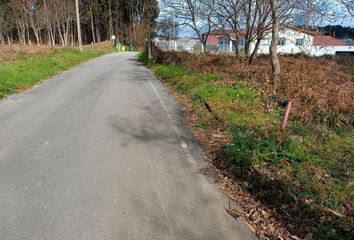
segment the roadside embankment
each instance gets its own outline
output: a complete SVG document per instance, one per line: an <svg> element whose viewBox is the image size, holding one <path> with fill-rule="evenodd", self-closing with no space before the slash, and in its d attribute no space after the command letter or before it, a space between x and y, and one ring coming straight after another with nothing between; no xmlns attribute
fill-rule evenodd
<svg viewBox="0 0 354 240"><path fill-rule="evenodd" d="M230 56L165 52L157 52L154 63L149 61L144 53L138 57L165 82L167 86L187 109L186 117L193 130L195 136L205 148L210 161L223 175L220 185L238 204L239 208L233 209L235 215L244 217L255 229L259 236L274 239L281 237L288 239L304 238L311 239L353 239L354 195L354 141L353 137L354 105L354 84L353 79L354 61L352 57L343 58L327 57L317 59L304 56L281 56L282 76L275 95L269 93L270 66L267 56L259 57L254 65L248 65L246 61ZM284 109L290 99L294 106L290 113L290 118L286 130L280 129Z"/></svg>
<svg viewBox="0 0 354 240"><path fill-rule="evenodd" d="M84 62L90 59L112 52L113 48L104 44L100 44L98 45L85 47L84 51L81 52L73 48L64 48L41 46L33 46L33 49L28 46L23 47L19 46L6 47L10 49L8 52L3 52L1 48L5 48L5 46L0 47L3 57L2 56L3 63L0 64L0 99L9 94L25 89L42 80L55 75L76 65Z"/></svg>

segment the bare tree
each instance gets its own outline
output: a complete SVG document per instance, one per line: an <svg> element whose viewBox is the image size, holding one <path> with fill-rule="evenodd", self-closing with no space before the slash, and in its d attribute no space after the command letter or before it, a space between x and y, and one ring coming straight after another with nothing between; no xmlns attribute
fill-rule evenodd
<svg viewBox="0 0 354 240"><path fill-rule="evenodd" d="M348 14L353 17L354 15L354 1L352 0L335 0L339 3L344 7L346 8Z"/></svg>
<svg viewBox="0 0 354 240"><path fill-rule="evenodd" d="M279 19L278 6L279 8L278 0L270 0L271 9L272 13L272 36L270 48L270 52L272 69L272 79L273 91L275 94L276 87L279 79L280 71L280 65L277 52L278 45L279 27L280 23Z"/></svg>
<svg viewBox="0 0 354 240"><path fill-rule="evenodd" d="M212 22L213 15L212 0L208 1L194 0L162 0L161 3L164 10L162 14L165 17L174 19L180 23L180 24L188 27L194 31L202 45L202 51L206 50L207 46L207 40L213 27L213 20Z"/></svg>
<svg viewBox="0 0 354 240"><path fill-rule="evenodd" d="M270 5L268 0L244 0L240 1L228 0L222 0L215 3L214 13L215 17L213 19L215 20L214 25L215 28L221 28L225 34L235 47L236 56L238 57L240 52L240 39L243 39L243 52L248 58L249 63L252 64L256 58L260 43L266 32L270 29L271 23L270 13L271 13ZM251 44L253 48L251 52Z"/></svg>
<svg viewBox="0 0 354 240"><path fill-rule="evenodd" d="M162 19L162 20L158 22L156 28L156 32L158 36L165 40L169 40L176 39L178 34L179 29L178 28L178 23L176 22L172 19Z"/></svg>
<svg viewBox="0 0 354 240"><path fill-rule="evenodd" d="M249 59L248 60L249 64L253 64L257 55L258 51L261 41L266 33L269 30L272 23L270 16L271 12L271 8L270 3L266 0L256 0L253 2L252 0L248 0L248 5L252 4L254 5L249 8L253 11L248 11L247 17L251 19L248 20L246 25L248 26L246 32L245 53L249 55ZM251 43L254 43L254 47L252 52L250 54L250 47ZM248 17L249 15L252 17ZM249 13L252 12L254 13Z"/></svg>
<svg viewBox="0 0 354 240"><path fill-rule="evenodd" d="M41 36L40 31L44 28L45 24L45 10L43 5L41 5L41 1L37 0L29 0L27 1L26 14L27 14L29 19L29 23L34 34L36 41L38 45L41 44Z"/></svg>
<svg viewBox="0 0 354 240"><path fill-rule="evenodd" d="M95 30L94 18L93 11L93 0L90 0L89 3L89 11L90 21L92 36L92 41L94 45L96 43Z"/></svg>
<svg viewBox="0 0 354 240"><path fill-rule="evenodd" d="M222 0L218 1L214 4L213 10L214 14L213 21L213 27L217 28L222 30L221 34L228 37L228 38L232 43L235 47L236 56L238 59L240 52L240 39L242 34L241 31L242 21L242 17L241 12L245 2L240 1L228 0Z"/></svg>
<svg viewBox="0 0 354 240"><path fill-rule="evenodd" d="M279 81L279 77L281 70L278 55L278 43L280 24L288 21L292 21L293 17L292 13L294 9L298 8L298 0L291 1L283 0L270 0L271 13L272 25L272 34L270 48L269 47L272 70L272 79L273 93L275 93L277 85Z"/></svg>
<svg viewBox="0 0 354 240"><path fill-rule="evenodd" d="M10 43L14 41L23 44L31 44L32 41L42 45L44 43L53 45L58 44L65 46L77 44L78 38L78 34L76 16L76 1L72 0L0 0L0 43L4 44L6 41ZM138 45L142 47L147 34L153 27L158 13L157 0L131 0L127 1L121 0L87 0L83 1L78 1L79 7L81 24L82 42L87 43L110 39L112 34L118 35L121 41L125 44L129 43Z"/></svg>
<svg viewBox="0 0 354 240"><path fill-rule="evenodd" d="M12 12L8 5L2 4L0 4L0 40L2 44L5 44L7 40L8 45L9 44L11 44L12 40L11 41L13 28L14 22L12 17Z"/></svg>

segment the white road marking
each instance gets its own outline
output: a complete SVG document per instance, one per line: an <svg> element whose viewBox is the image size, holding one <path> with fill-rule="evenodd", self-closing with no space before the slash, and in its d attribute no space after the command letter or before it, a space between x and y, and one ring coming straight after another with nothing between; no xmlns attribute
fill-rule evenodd
<svg viewBox="0 0 354 240"><path fill-rule="evenodd" d="M187 144L183 139L179 131L172 118L172 115L170 114L166 105L163 101L160 94L159 93L151 80L152 79L148 79L150 85L158 99L171 124L176 135L184 152L185 157L189 162L191 164L194 166L198 165L197 164L196 161L190 151Z"/></svg>

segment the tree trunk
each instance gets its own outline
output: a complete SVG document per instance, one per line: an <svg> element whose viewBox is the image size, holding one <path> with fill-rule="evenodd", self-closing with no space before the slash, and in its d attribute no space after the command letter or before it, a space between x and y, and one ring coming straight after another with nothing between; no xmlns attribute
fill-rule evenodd
<svg viewBox="0 0 354 240"><path fill-rule="evenodd" d="M48 16L49 16L47 5L47 1L45 0L43 2L45 14L44 17L44 21L46 25L47 31L47 36L48 34L47 39L48 37L47 41L47 44L50 45L54 45L53 41L52 40L52 30L51 23Z"/></svg>
<svg viewBox="0 0 354 240"><path fill-rule="evenodd" d="M133 40L131 40L135 42L136 40L136 36L135 25L134 14L134 10L133 1L132 4L131 9L132 7L131 14L131 18L132 32L133 32L132 37Z"/></svg>
<svg viewBox="0 0 354 240"><path fill-rule="evenodd" d="M11 45L12 41L11 42L11 38L8 34L7 37L8 45Z"/></svg>
<svg viewBox="0 0 354 240"><path fill-rule="evenodd" d="M43 44L43 40L41 32L41 30L38 31L39 39L39 44L42 45Z"/></svg>
<svg viewBox="0 0 354 240"><path fill-rule="evenodd" d="M35 26L34 21L32 17L30 17L30 24L33 32L35 36L37 45L40 45L39 33L39 29Z"/></svg>
<svg viewBox="0 0 354 240"><path fill-rule="evenodd" d="M74 38L75 30L74 32L75 27L73 26L71 26L70 41L70 45L73 46L75 45L75 36Z"/></svg>
<svg viewBox="0 0 354 240"><path fill-rule="evenodd" d="M65 46L64 38L63 37L60 26L60 22L58 21L57 20L57 25L58 31L62 46Z"/></svg>
<svg viewBox="0 0 354 240"><path fill-rule="evenodd" d="M240 54L240 39L237 35L234 42L233 40L232 42L235 46L235 54L237 59L239 58Z"/></svg>
<svg viewBox="0 0 354 240"><path fill-rule="evenodd" d="M47 35L48 40L47 44L50 45L54 45L52 43L51 32L49 28L49 26L47 27L47 31L48 37Z"/></svg>
<svg viewBox="0 0 354 240"><path fill-rule="evenodd" d="M29 30L28 24L29 26L28 22L26 12L24 12L25 16L24 14L25 18L25 26L27 34L27 37L29 45L33 45L32 44L30 37Z"/></svg>
<svg viewBox="0 0 354 240"><path fill-rule="evenodd" d="M5 39L2 33L0 31L0 41L3 46L5 43Z"/></svg>
<svg viewBox="0 0 354 240"><path fill-rule="evenodd" d="M17 30L19 38L19 41L24 45L26 45L26 33L25 33L26 31L24 25L21 20L23 20L21 19L19 20L17 20Z"/></svg>
<svg viewBox="0 0 354 240"><path fill-rule="evenodd" d="M56 44L56 34L54 30L53 32L53 28L51 23L49 23L49 27L48 29L50 37L51 45L55 46Z"/></svg>
<svg viewBox="0 0 354 240"><path fill-rule="evenodd" d="M100 27L98 17L95 18L96 22L96 32L97 42L101 42L101 38L100 29L99 30Z"/></svg>
<svg viewBox="0 0 354 240"><path fill-rule="evenodd" d="M246 56L248 56L250 51L250 43L247 36L245 36L245 45L244 52Z"/></svg>
<svg viewBox="0 0 354 240"><path fill-rule="evenodd" d="M64 37L65 41L65 45L68 46L69 44L69 38L71 23L71 19L69 16L66 22L66 24L63 24L65 31Z"/></svg>
<svg viewBox="0 0 354 240"><path fill-rule="evenodd" d="M40 45L40 42L39 31L34 31L35 36L37 45Z"/></svg>
<svg viewBox="0 0 354 240"><path fill-rule="evenodd" d="M249 58L248 62L250 65L254 64L254 62L257 56L257 54L261 40L261 38L257 38L257 39L254 50L253 49L252 53Z"/></svg>
<svg viewBox="0 0 354 240"><path fill-rule="evenodd" d="M202 43L202 47L201 52L203 53L207 51L207 45L206 41L203 41Z"/></svg>
<svg viewBox="0 0 354 240"><path fill-rule="evenodd" d="M94 44L96 43L95 36L94 22L92 10L92 1L90 1L90 18L91 24L92 40L93 44Z"/></svg>
<svg viewBox="0 0 354 240"><path fill-rule="evenodd" d="M109 26L109 31L108 36L109 34L108 38L110 39L113 34L113 26L112 17L112 13L111 0L108 1L109 10L108 8L109 24L108 22Z"/></svg>
<svg viewBox="0 0 354 240"><path fill-rule="evenodd" d="M251 37L251 36L253 29L251 29L251 21L252 1L248 1L247 11L246 18L246 27L245 42L245 46L244 51L246 56L249 56L250 51Z"/></svg>
<svg viewBox="0 0 354 240"><path fill-rule="evenodd" d="M272 38L270 48L270 53L272 69L272 77L273 93L275 93L277 85L279 80L280 71L280 66L277 51L278 44L279 28L279 19L277 9L277 0L270 0L272 12Z"/></svg>

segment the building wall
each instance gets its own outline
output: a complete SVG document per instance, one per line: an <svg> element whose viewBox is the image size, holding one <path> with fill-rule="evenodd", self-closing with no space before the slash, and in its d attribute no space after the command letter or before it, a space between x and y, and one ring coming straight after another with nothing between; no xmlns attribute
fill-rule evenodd
<svg viewBox="0 0 354 240"><path fill-rule="evenodd" d="M313 40L313 36L305 33L286 28L281 28L279 34L279 39L283 40L285 45L278 45L278 52L281 54L292 54L303 53L310 54L311 52ZM269 30L265 35L263 39L263 43L259 46L258 54L269 54L269 50L272 34ZM256 43L251 43L251 51L253 51Z"/></svg>
<svg viewBox="0 0 354 240"><path fill-rule="evenodd" d="M313 46L311 50L311 54L309 55L320 57L318 56L329 55L334 55L338 53L354 53L354 47L352 46L327 46L323 47L319 46Z"/></svg>
<svg viewBox="0 0 354 240"><path fill-rule="evenodd" d="M284 45L278 45L278 53L283 54L295 54L302 53L313 56L334 55L338 52L354 52L354 48L347 46L313 46L314 36L306 33L287 28L281 28L279 34L279 39L283 41ZM257 52L259 54L270 54L269 49L272 35L271 31L268 31L263 38L261 43ZM230 47L231 41L226 37L219 39L219 52L229 52L234 51L234 47L231 49ZM253 42L250 47L250 50L252 53L255 47L255 42ZM241 40L240 49L244 47Z"/></svg>
<svg viewBox="0 0 354 240"><path fill-rule="evenodd" d="M234 45L230 39L229 37L224 37L219 39L219 45L218 52L235 52L236 50L235 46ZM241 53L243 51L244 47L244 39L242 36L239 41L240 41L239 48Z"/></svg>
<svg viewBox="0 0 354 240"><path fill-rule="evenodd" d="M181 38L183 39L178 39L177 42L177 48L178 50L189 51L194 51L195 46L199 43L199 41L195 39Z"/></svg>
<svg viewBox="0 0 354 240"><path fill-rule="evenodd" d="M199 41L193 38L180 38L182 39L172 40L166 40L156 39L154 40L156 45L161 49L164 50L183 51L194 51L195 46L199 44Z"/></svg>

